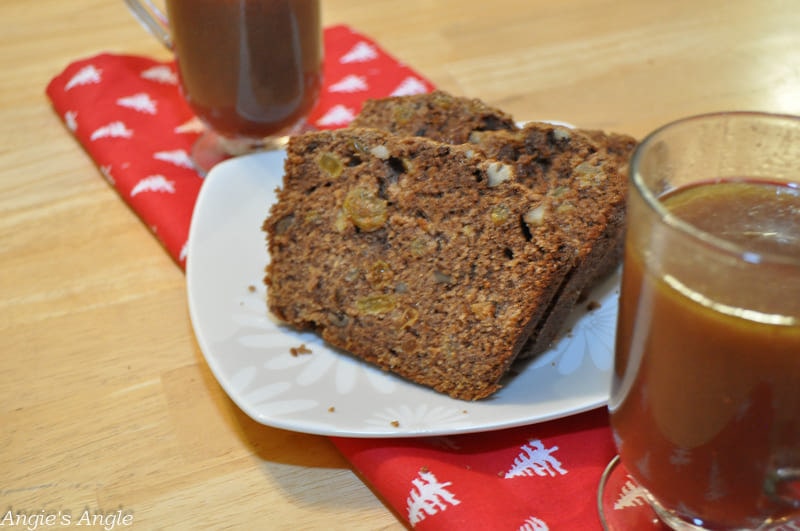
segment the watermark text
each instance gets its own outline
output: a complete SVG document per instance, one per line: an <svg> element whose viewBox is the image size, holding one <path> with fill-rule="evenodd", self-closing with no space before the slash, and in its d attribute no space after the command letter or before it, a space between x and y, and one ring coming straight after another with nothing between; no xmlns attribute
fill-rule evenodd
<svg viewBox="0 0 800 531"><path fill-rule="evenodd" d="M35 531L48 528L81 527L89 529L100 529L107 531L129 527L134 524L134 512L121 506L116 509L108 510L86 507L79 511L73 511L61 509L51 510L44 508L36 510L30 510L8 507L0 514L0 528L23 529L29 531Z"/></svg>

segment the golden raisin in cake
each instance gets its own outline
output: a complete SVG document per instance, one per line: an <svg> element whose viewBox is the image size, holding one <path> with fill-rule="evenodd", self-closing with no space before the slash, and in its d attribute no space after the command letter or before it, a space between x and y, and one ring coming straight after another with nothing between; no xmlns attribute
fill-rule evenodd
<svg viewBox="0 0 800 531"><path fill-rule="evenodd" d="M621 260L626 206L627 162L637 142L631 136L573 129L545 123L530 123L518 132L494 132L473 134L471 139L482 153L513 165L519 182L538 193L552 197L551 209L540 212L542 219L553 217L558 220L577 252L575 268L569 273L523 352L522 358L538 354L548 348L561 331L564 321L585 291L617 268Z"/></svg>
<svg viewBox="0 0 800 531"><path fill-rule="evenodd" d="M512 168L478 154L471 147L450 145L415 137L400 137L373 129L356 128L310 133L289 140L283 185L264 225L271 260L266 270L268 308L279 318L298 328L314 330L332 345L412 381L459 399L472 400L484 398L495 392L569 270L573 254L557 224L536 218L538 210L553 208L551 197L537 194L515 182Z"/></svg>
<svg viewBox="0 0 800 531"><path fill-rule="evenodd" d="M391 132L401 136L421 136L448 143L458 144L467 142L471 134L475 132L497 130L516 130L517 126L511 116L500 110L492 107L480 100L453 96L443 91L435 91L427 94L367 100L364 104L360 113L351 124L351 127L365 127L376 128Z"/></svg>

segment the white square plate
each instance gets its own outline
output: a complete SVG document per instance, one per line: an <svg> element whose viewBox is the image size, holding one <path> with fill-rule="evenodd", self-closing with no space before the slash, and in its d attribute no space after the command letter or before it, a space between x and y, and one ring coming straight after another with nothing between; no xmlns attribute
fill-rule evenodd
<svg viewBox="0 0 800 531"><path fill-rule="evenodd" d="M190 316L201 350L220 385L242 410L259 423L301 432L352 437L400 437L441 435L493 430L554 419L605 405L609 391L617 309L619 278L615 274L595 290L590 299L601 304L591 312L580 306L566 325L571 330L548 352L515 368L516 375L508 379L503 389L486 400L471 402L457 400L406 381L331 348L313 333L295 331L270 315L265 305L264 269L269 260L262 224L282 182L284 151L238 157L214 167L205 180L195 207L188 244L187 283ZM304 344L312 353L290 352Z"/></svg>

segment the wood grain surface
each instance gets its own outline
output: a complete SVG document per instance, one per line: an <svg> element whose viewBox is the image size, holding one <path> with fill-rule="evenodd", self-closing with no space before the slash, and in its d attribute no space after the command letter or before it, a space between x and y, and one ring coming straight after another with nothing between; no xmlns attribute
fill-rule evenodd
<svg viewBox="0 0 800 531"><path fill-rule="evenodd" d="M402 523L355 474L326 438L282 431L257 424L240 412L216 384L194 339L188 315L183 274L105 180L55 115L44 93L46 83L72 60L107 50L166 58L169 54L137 24L120 0L1 0L0 11L0 441L0 518L9 510L69 514L75 521L85 509L130 515L136 529L403 529ZM800 114L800 13L796 0L575 0L564 2L533 0L375 0L330 0L323 5L325 24L346 23L376 39L388 51L452 93L482 98L521 119L554 119L641 136L665 122L691 114L721 110L756 110Z"/></svg>

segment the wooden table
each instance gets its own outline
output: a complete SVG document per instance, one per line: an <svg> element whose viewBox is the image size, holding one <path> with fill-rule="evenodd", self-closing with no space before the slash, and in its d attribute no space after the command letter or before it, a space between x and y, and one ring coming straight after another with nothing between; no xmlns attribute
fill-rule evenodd
<svg viewBox="0 0 800 531"><path fill-rule="evenodd" d="M0 4L0 304L0 511L69 512L75 521L85 509L130 515L135 528L395 529L403 525L359 479L326 438L282 431L253 423L231 403L212 377L195 341L188 317L183 273L115 193L57 118L43 92L47 82L72 60L107 50L166 58L166 52L133 20L120 0L3 0ZM800 11L796 0L612 0L377 1L337 0L323 3L325 24L346 23L376 38L390 52L421 71L442 88L458 94L479 97L521 119L555 119L642 136L660 124L685 115L726 109L750 109L800 114Z"/></svg>

